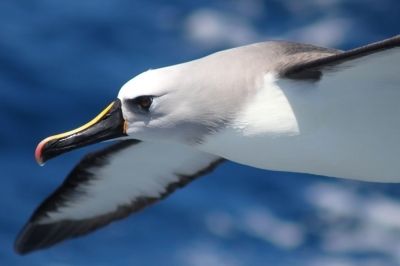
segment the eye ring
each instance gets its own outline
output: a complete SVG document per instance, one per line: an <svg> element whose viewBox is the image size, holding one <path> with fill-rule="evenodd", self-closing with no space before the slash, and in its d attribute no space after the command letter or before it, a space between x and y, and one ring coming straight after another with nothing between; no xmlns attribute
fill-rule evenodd
<svg viewBox="0 0 400 266"><path fill-rule="evenodd" d="M143 96L139 96L131 100L130 99L130 104L138 107L140 110L148 112L153 102L153 96L145 95Z"/></svg>
<svg viewBox="0 0 400 266"><path fill-rule="evenodd" d="M138 99L136 100L138 100L137 104L139 105L141 109L148 111L151 106L153 101L153 97L149 96L140 96L142 97L138 97Z"/></svg>

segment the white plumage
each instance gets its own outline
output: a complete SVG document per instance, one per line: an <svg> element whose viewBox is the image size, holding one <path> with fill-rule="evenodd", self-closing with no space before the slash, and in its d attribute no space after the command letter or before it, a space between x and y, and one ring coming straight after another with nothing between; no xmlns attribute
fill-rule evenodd
<svg viewBox="0 0 400 266"><path fill-rule="evenodd" d="M16 250L21 253L48 247L66 239L82 235L122 218L160 200L197 177L207 174L226 159L257 168L305 173L378 182L400 182L400 35L386 40L345 52L303 44L283 42L265 42L223 51L191 62L145 72L127 82L120 91L117 99L91 121L78 129L46 138L36 147L35 156L41 162L76 148L112 138L124 139L104 149L87 155L71 172L63 184L40 205L22 231L16 242Z"/></svg>

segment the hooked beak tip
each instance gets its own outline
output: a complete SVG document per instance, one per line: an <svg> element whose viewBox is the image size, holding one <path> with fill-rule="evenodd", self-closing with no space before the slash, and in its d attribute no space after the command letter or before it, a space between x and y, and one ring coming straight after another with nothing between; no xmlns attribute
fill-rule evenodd
<svg viewBox="0 0 400 266"><path fill-rule="evenodd" d="M108 105L104 110L93 119L84 125L73 130L51 136L44 139L37 145L34 156L39 165L43 166L46 161L59 155L74 149L105 140L118 138L121 137L126 136L127 124L123 117L121 106L121 102L118 98L117 100Z"/></svg>
<svg viewBox="0 0 400 266"><path fill-rule="evenodd" d="M43 140L37 145L35 152L35 158L37 163L41 166L43 166L45 163L43 159L42 152L43 152L43 148L47 142L47 138Z"/></svg>

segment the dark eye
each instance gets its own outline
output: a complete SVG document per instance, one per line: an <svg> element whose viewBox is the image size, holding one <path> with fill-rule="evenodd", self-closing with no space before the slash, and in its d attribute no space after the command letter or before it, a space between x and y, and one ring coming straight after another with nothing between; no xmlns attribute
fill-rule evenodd
<svg viewBox="0 0 400 266"><path fill-rule="evenodd" d="M149 111L150 106L151 107L153 100L153 96L140 96L128 101L131 105L135 105L140 109L144 111Z"/></svg>

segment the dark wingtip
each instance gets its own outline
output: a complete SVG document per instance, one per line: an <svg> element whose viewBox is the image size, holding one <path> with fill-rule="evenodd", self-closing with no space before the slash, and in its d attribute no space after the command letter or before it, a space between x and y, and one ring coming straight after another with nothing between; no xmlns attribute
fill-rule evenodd
<svg viewBox="0 0 400 266"><path fill-rule="evenodd" d="M36 249L32 246L32 241L29 240L29 233L31 230L32 225L29 222L22 230L17 237L16 241L15 239L14 248L15 252L20 255L25 255Z"/></svg>
<svg viewBox="0 0 400 266"><path fill-rule="evenodd" d="M53 226L46 224L31 223L26 224L19 234L14 244L14 249L19 255L24 255L36 250L47 248L61 241L61 240L57 231L58 230L54 230L54 224Z"/></svg>

